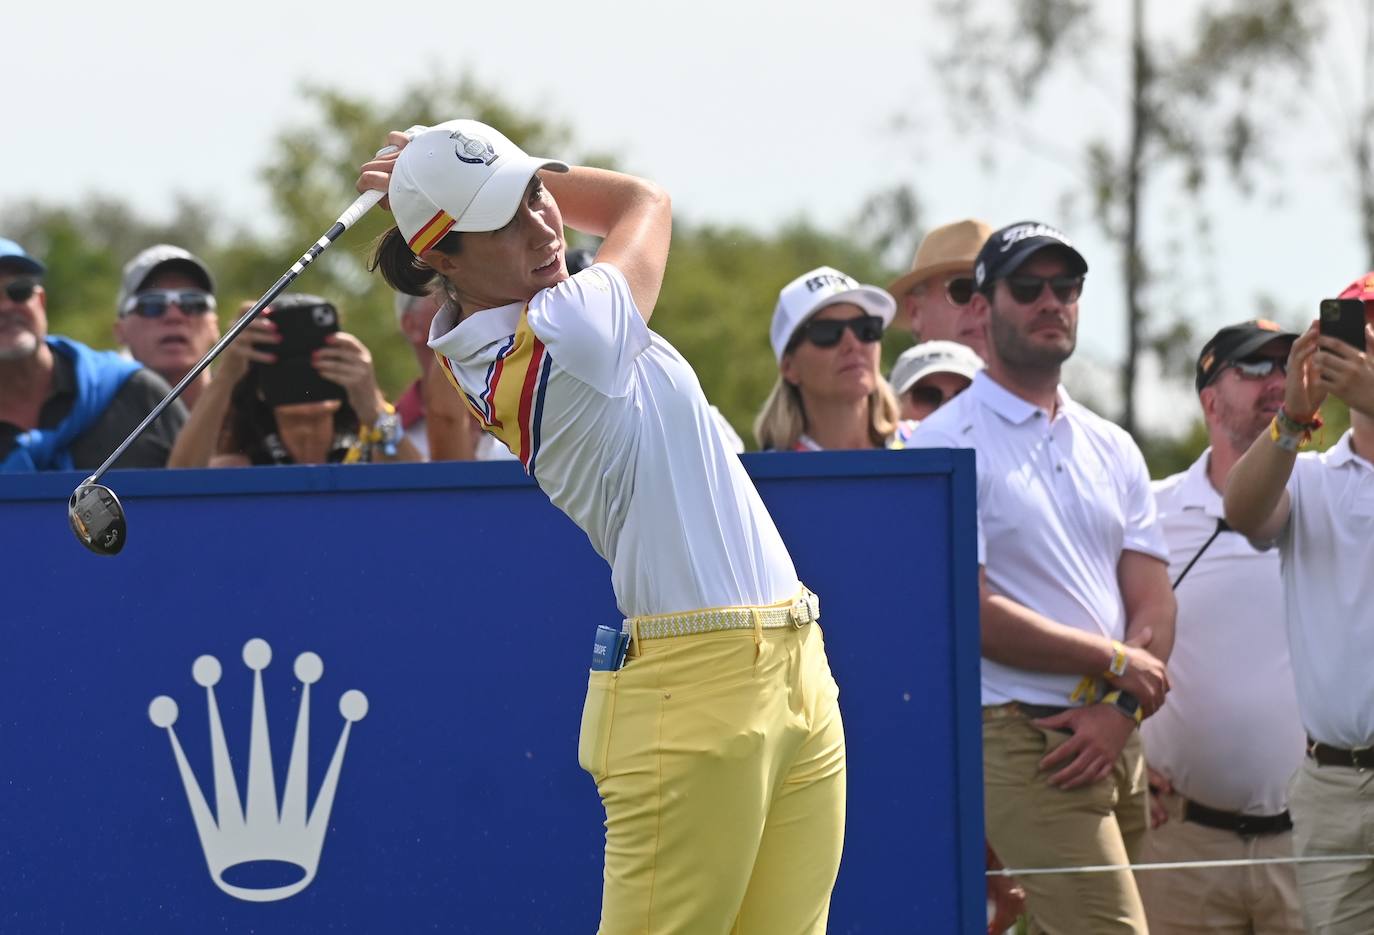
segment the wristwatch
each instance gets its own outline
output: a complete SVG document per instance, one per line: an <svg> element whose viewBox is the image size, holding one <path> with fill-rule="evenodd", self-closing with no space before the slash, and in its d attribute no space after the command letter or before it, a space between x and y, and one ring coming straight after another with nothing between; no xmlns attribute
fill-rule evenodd
<svg viewBox="0 0 1374 935"><path fill-rule="evenodd" d="M387 457L395 457L399 442L403 436L403 426L394 406L383 400L380 412L371 427L359 427L359 441L368 446L379 445Z"/></svg>
<svg viewBox="0 0 1374 935"><path fill-rule="evenodd" d="M1118 690L1113 690L1103 697L1102 702L1110 705L1123 715L1132 720L1138 726L1143 720L1143 711L1139 699L1129 692Z"/></svg>
<svg viewBox="0 0 1374 935"><path fill-rule="evenodd" d="M394 406L386 402L383 412L379 414L373 426L373 437L375 443L379 443L385 455L392 458L396 455L399 442L403 436L403 428L400 417L397 413Z"/></svg>

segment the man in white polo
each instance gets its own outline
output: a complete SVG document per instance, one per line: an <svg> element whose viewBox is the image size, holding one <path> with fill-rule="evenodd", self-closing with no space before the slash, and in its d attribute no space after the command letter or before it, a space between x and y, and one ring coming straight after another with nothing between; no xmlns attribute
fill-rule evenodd
<svg viewBox="0 0 1374 935"><path fill-rule="evenodd" d="M1262 319L1224 327L1203 346L1196 366L1196 383L1211 445L1188 470L1154 484L1154 493L1170 554L1170 576L1178 603L1177 635L1169 665L1172 689L1167 704L1141 727L1152 785L1152 824L1144 850L1145 862L1290 858L1293 852L1287 786L1303 757L1304 738L1290 666L1278 554L1257 549L1223 522L1222 495L1231 468L1267 426L1283 401L1285 362L1296 335ZM1152 935L1181 935L1202 931L1240 935L1304 935L1296 875L1291 863L1145 872L1137 877Z"/></svg>
<svg viewBox="0 0 1374 935"><path fill-rule="evenodd" d="M1223 499L1227 522L1256 542L1278 544L1291 658L1300 714L1308 736L1307 754L1291 783L1289 805L1294 826L1294 852L1302 858L1374 853L1374 355L1319 332L1316 321L1294 343L1288 360L1283 406L1234 468ZM1308 930L1323 935L1366 935L1374 931L1374 860L1298 864L1299 889ZM1329 393L1349 405L1351 428L1326 452L1299 454L1320 427L1319 409ZM1353 283L1341 296L1363 300L1366 322L1374 321L1374 276L1374 272ZM1365 324L1365 347L1374 350L1374 328Z"/></svg>
<svg viewBox="0 0 1374 935"><path fill-rule="evenodd" d="M993 851L1011 868L1127 864L1138 852L1146 827L1146 780L1137 723L1162 704L1169 684L1164 664L1172 644L1175 606L1167 575L1167 556L1142 455L1125 432L1071 400L1059 381L1062 364L1075 350L1078 302L1088 264L1062 233L1039 222L1022 222L995 232L977 254L972 310L988 330L988 362L969 389L927 418L913 435L914 446L976 449L986 834ZM1035 875L1023 878L1033 932L1134 935L1145 931L1144 911L1130 870L1103 873Z"/></svg>

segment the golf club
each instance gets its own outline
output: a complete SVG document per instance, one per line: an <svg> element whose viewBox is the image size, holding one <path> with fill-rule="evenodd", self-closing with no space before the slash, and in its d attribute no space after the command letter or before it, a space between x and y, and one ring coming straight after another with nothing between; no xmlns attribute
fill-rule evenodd
<svg viewBox="0 0 1374 935"><path fill-rule="evenodd" d="M384 192L372 190L361 194L343 213L322 237L249 309L157 405L93 473L78 486L69 499L68 517L71 528L80 542L96 554L115 555L122 549L126 541L127 525L122 505L112 490L98 483L101 477L122 454L247 326L273 300L315 259L365 213L382 199ZM378 157L394 150L389 146L378 152Z"/></svg>

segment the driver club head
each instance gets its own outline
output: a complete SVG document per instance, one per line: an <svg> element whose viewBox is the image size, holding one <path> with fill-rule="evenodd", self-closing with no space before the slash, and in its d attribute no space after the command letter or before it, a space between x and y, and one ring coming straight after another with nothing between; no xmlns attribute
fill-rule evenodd
<svg viewBox="0 0 1374 935"><path fill-rule="evenodd" d="M101 555L116 555L125 545L127 527L123 508L113 491L104 486L87 482L80 485L73 493L69 501L68 514L70 525L78 540L90 550Z"/></svg>

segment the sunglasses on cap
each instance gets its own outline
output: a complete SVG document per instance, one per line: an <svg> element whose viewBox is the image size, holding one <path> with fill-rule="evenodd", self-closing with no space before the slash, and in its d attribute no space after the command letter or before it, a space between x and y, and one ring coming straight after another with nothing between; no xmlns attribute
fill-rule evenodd
<svg viewBox="0 0 1374 935"><path fill-rule="evenodd" d="M1004 280L1012 297L1017 303L1028 304L1034 301L1042 294L1044 288L1047 284L1057 300L1065 304L1071 304L1080 297L1084 281L1084 276L1057 276L1049 277L1026 274L1015 274L1004 278Z"/></svg>
<svg viewBox="0 0 1374 935"><path fill-rule="evenodd" d="M883 329L883 320L877 315L862 315L851 319L812 319L799 326L790 347L795 347L803 338L818 347L825 348L833 347L839 343L846 328L850 329L859 341L866 343L873 343L881 340Z"/></svg>
<svg viewBox="0 0 1374 935"><path fill-rule="evenodd" d="M216 307L215 299L210 293L200 290L149 289L128 297L121 311L120 318L135 314L145 318L158 318L164 316L171 305L175 303L186 315L199 315L213 312Z"/></svg>
<svg viewBox="0 0 1374 935"><path fill-rule="evenodd" d="M1252 357L1230 362L1226 367L1235 370L1243 379L1258 380L1266 378L1276 371L1282 374L1287 374L1287 358L1269 357Z"/></svg>
<svg viewBox="0 0 1374 935"><path fill-rule="evenodd" d="M10 301L17 304L23 303L29 300L37 290L37 281L30 279L16 279L6 284L3 291Z"/></svg>
<svg viewBox="0 0 1374 935"><path fill-rule="evenodd" d="M915 402L937 409L964 391L968 386L963 386L946 395L943 389L937 386L917 386L910 389L908 393Z"/></svg>

